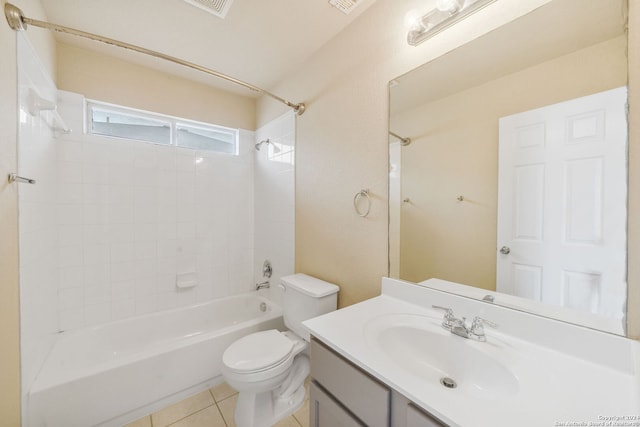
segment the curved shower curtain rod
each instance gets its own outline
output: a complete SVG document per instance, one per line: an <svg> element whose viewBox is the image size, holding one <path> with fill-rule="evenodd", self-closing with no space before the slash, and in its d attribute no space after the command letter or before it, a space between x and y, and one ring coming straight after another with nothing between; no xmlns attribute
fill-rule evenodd
<svg viewBox="0 0 640 427"><path fill-rule="evenodd" d="M402 146L406 146L410 144L412 141L410 137L403 137L393 132L389 131L389 135L390 135L400 140L400 142Z"/></svg>
<svg viewBox="0 0 640 427"><path fill-rule="evenodd" d="M27 29L27 25L31 25L42 28L58 32L65 33L120 47L162 59L188 67L214 76L242 86L249 89L268 96L286 105L294 110L298 115L302 115L306 108L305 103L292 103L268 91L227 75L187 61L141 47L109 38L63 26L29 18L24 15L21 9L9 3L5 3L5 16L10 27L14 30L19 31L23 31Z"/></svg>

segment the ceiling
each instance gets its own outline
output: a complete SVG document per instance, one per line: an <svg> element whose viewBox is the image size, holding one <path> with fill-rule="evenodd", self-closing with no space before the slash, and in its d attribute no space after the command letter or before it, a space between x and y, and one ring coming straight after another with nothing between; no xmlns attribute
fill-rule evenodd
<svg viewBox="0 0 640 427"><path fill-rule="evenodd" d="M186 60L231 76L267 90L273 87L368 8L376 0L360 0L348 16L329 4L328 0L235 0L224 19L179 0L41 0L49 22L112 38ZM55 38L60 42L93 50L213 86L252 96L258 94L206 74L135 52L56 32Z"/></svg>

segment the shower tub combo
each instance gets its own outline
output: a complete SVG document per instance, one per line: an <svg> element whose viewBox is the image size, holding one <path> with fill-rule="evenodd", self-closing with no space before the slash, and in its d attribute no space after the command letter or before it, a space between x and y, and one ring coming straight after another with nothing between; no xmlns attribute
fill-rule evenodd
<svg viewBox="0 0 640 427"><path fill-rule="evenodd" d="M256 331L283 327L281 309L255 292L223 298L194 306L151 314L63 334L54 346L29 392L28 411L28 427L117 427L221 382L222 354L229 345L240 337Z"/></svg>

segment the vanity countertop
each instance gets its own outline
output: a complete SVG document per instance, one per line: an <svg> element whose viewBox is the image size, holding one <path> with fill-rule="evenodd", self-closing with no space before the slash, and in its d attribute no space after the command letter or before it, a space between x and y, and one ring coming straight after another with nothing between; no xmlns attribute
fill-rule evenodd
<svg viewBox="0 0 640 427"><path fill-rule="evenodd" d="M640 343L629 339L551 320L392 279L383 278L383 295L304 322L312 334L345 358L451 426L473 427L526 426L538 427L579 425L590 426L640 426ZM441 328L442 312L431 308L432 304L454 308L455 314L480 315L501 325L498 329L485 328L487 341L481 342L459 337ZM441 346L416 347L414 343L404 349L401 332L422 322ZM445 354L442 346L456 350L442 359L442 366L432 366L433 357L425 357L424 365L418 356L411 360L411 349L417 348L431 355ZM439 383L439 375L455 377L459 387L450 390ZM455 374L442 370L443 366L454 366ZM380 331L386 331L385 341L379 341ZM452 365L451 357L459 360ZM519 327L527 330L518 334Z"/></svg>

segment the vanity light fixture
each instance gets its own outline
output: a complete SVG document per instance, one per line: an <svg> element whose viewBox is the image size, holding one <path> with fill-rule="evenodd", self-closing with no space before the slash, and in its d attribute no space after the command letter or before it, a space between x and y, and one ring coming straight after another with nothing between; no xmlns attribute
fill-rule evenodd
<svg viewBox="0 0 640 427"><path fill-rule="evenodd" d="M417 16L413 19L409 19L409 31L407 35L407 41L411 46L416 46L424 41L491 3L496 0L436 0L436 8L421 16Z"/></svg>

